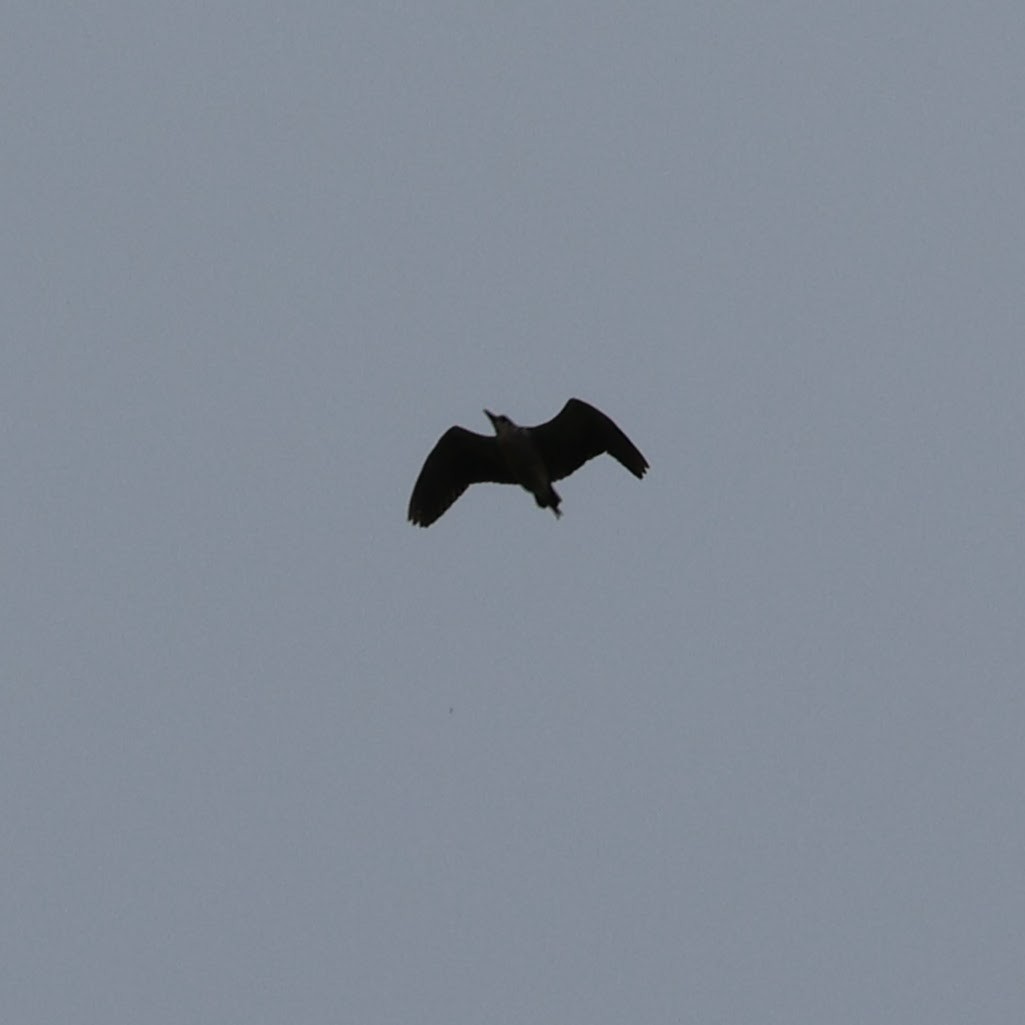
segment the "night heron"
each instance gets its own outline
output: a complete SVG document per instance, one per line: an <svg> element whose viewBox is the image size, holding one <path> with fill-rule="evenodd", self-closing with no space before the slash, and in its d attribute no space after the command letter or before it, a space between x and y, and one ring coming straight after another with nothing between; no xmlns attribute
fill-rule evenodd
<svg viewBox="0 0 1025 1025"><path fill-rule="evenodd" d="M550 508L558 518L561 499L551 484L570 475L591 458L607 452L638 478L642 478L648 468L648 462L623 432L608 416L582 400L571 398L554 418L534 427L520 427L507 417L483 410L495 429L495 437L484 436L455 425L445 432L429 454L418 477L408 506L409 521L425 528L437 520L471 484L481 482L517 484L532 493L539 508Z"/></svg>

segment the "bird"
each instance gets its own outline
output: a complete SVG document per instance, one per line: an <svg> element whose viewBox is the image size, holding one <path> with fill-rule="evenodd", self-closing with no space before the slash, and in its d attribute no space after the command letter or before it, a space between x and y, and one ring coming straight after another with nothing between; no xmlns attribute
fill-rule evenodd
<svg viewBox="0 0 1025 1025"><path fill-rule="evenodd" d="M508 417L483 409L496 434L487 436L453 425L439 439L425 461L414 486L407 511L410 523L426 528L439 519L471 484L482 482L518 484L533 495L539 508L549 508L559 519L561 498L551 484L570 475L592 458L607 452L640 480L649 467L647 460L621 429L608 416L582 399L570 398L556 416L544 423L530 427L519 426Z"/></svg>

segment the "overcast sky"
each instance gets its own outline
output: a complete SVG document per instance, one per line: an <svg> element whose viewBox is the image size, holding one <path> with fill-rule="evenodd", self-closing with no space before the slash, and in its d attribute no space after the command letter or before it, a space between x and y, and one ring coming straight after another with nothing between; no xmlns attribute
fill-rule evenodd
<svg viewBox="0 0 1025 1025"><path fill-rule="evenodd" d="M466 1025L1020 1023L1025 1005L1025 467L1025 12L1014 2L437 3L13 3L0 34L3 499L0 509L0 1002L10 1023ZM653 467L642 483L605 458L563 482L561 522L512 487L477 487L426 532L404 521L410 489L429 447L452 422L485 432L484 405L528 424L548 419L573 394L600 405L628 432Z"/></svg>

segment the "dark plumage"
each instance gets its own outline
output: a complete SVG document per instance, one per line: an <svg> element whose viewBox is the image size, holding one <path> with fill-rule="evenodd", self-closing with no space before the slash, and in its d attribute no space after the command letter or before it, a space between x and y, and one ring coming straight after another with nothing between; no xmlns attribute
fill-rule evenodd
<svg viewBox="0 0 1025 1025"><path fill-rule="evenodd" d="M412 523L425 527L436 521L472 483L486 482L518 484L533 494L539 507L548 508L559 518L561 500L551 483L568 476L593 457L607 452L638 478L644 477L649 463L618 426L604 413L582 400L572 398L553 419L533 427L519 427L507 417L485 412L497 432L492 438L455 426L448 429L430 452L417 479L409 504L408 517Z"/></svg>

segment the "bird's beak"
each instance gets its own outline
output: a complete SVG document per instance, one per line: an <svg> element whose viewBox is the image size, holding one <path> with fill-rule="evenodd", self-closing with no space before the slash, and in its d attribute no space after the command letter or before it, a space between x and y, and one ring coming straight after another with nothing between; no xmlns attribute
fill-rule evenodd
<svg viewBox="0 0 1025 1025"><path fill-rule="evenodd" d="M493 427L497 429L496 420L496 415L487 409L482 410L491 422Z"/></svg>

